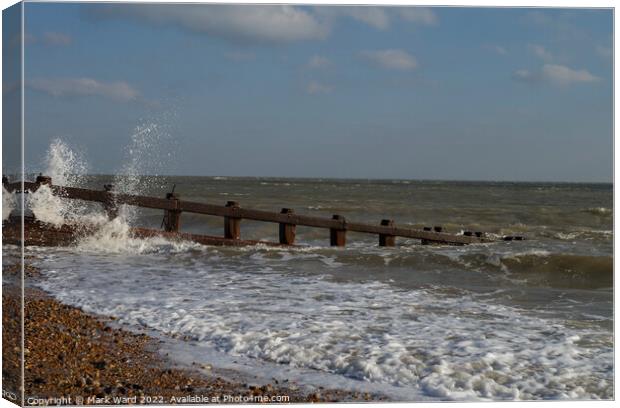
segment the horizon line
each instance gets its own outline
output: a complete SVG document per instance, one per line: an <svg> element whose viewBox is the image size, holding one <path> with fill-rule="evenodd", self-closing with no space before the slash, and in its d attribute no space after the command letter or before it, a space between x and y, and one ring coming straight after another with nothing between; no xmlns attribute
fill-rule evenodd
<svg viewBox="0 0 620 408"><path fill-rule="evenodd" d="M404 181L427 182L445 182L468 183L518 183L541 184L548 184L552 183L559 184L609 184L614 185L614 180L608 181L578 181L556 180L512 180L490 179L451 179L439 178L435 179L423 178L382 178L352 177L292 176L288 177L278 176L251 176L225 175L221 174L213 175L177 174L140 174L139 177L196 177L211 178L222 177L234 179L259 179L263 178L274 179L324 180L347 180L370 181ZM135 174L107 173L88 173L81 176L100 176L123 177L135 177ZM34 175L42 172L26 172L25 175ZM73 175L80 175L73 173L67 173Z"/></svg>

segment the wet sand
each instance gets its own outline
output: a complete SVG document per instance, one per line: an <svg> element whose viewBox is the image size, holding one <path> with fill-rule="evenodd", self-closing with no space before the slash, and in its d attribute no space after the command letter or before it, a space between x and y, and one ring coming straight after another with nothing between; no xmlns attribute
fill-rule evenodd
<svg viewBox="0 0 620 408"><path fill-rule="evenodd" d="M309 389L302 384L289 384L285 381L266 384L244 384L205 374L201 371L176 367L158 350L158 341L144 334L138 334L114 327L114 318L90 315L76 308L59 303L41 290L25 287L25 373L26 405L41 405L42 400L55 405L126 404L150 403L155 404L260 403L368 401L385 400L382 396L345 390ZM3 289L3 389L15 395L19 404L20 348L20 311L19 264L3 267L4 280ZM27 265L26 280L41 279L37 270Z"/></svg>

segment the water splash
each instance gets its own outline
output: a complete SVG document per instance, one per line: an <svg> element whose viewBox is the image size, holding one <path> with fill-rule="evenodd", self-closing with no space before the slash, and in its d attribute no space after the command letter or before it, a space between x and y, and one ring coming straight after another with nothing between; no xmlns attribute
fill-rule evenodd
<svg viewBox="0 0 620 408"><path fill-rule="evenodd" d="M42 185L38 190L27 197L27 207L38 220L58 227L64 224L86 225L89 232L77 240L77 249L88 251L93 250L104 252L123 253L128 251L132 253L140 253L157 251L164 248L175 250L177 246L162 238L139 239L132 237L130 225L137 217L139 209L131 206L121 206L118 217L110 221L101 204L63 198L55 195L49 186ZM120 171L114 178L114 187L117 192L129 194L144 194L160 187L161 179L144 175L151 174L156 176L164 160L160 146L163 140L167 140L168 134L156 122L137 127L125 152L126 160ZM50 145L44 160L45 168L44 174L51 177L54 185L81 187L85 185L88 166L82 154L74 150L63 140L55 139ZM8 202L10 195L3 194L3 202ZM4 205L8 210L11 205Z"/></svg>
<svg viewBox="0 0 620 408"><path fill-rule="evenodd" d="M78 187L86 174L87 174L88 168L86 161L80 153L72 149L63 141L58 138L52 141L46 154L45 163L46 168L44 174L52 178L53 184L67 186Z"/></svg>
<svg viewBox="0 0 620 408"><path fill-rule="evenodd" d="M50 187L46 185L42 185L37 191L29 195L27 202L27 205L31 210L36 219L42 222L48 223L58 227L70 221L71 215L72 215L70 203L60 197L54 195Z"/></svg>
<svg viewBox="0 0 620 408"><path fill-rule="evenodd" d="M185 252L191 250L200 250L204 247L199 244L187 241L177 240L171 240L161 237L138 238L133 236L130 225L121 217L110 220L104 215L97 215L93 214L89 219L90 225L95 226L95 231L83 236L77 243L76 250L83 253L92 253L99 254L103 253L112 254L125 254L129 255L155 253L176 253Z"/></svg>
<svg viewBox="0 0 620 408"><path fill-rule="evenodd" d="M16 207L15 195L9 192L3 187L2 190L2 219L3 221L8 219L11 213Z"/></svg>
<svg viewBox="0 0 620 408"><path fill-rule="evenodd" d="M51 177L53 183L57 185L76 187L80 186L88 169L86 162L81 154L74 150L62 140L54 139L48 149L44 160L45 166L44 174ZM54 195L49 186L43 185L27 197L26 204L38 220L57 226L67 223L75 222L84 215L88 207L83 203L73 200L68 200Z"/></svg>
<svg viewBox="0 0 620 408"><path fill-rule="evenodd" d="M169 160L170 153L164 153L162 146L165 142L170 140L169 134L164 127L156 123L150 122L136 127L131 137L130 143L125 150L125 162L114 179L114 183L116 191L127 194L145 194L150 191L166 188L157 175L161 172L162 164ZM139 210L135 207L127 206L121 206L119 215L129 222L135 220Z"/></svg>

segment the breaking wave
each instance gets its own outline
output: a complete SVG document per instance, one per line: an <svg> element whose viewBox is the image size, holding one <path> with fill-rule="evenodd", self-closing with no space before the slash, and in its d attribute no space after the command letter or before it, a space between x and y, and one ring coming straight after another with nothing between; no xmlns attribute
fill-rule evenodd
<svg viewBox="0 0 620 408"><path fill-rule="evenodd" d="M2 190L2 219L3 221L8 219L12 211L15 209L16 205L15 199L15 195L7 191L3 185Z"/></svg>
<svg viewBox="0 0 620 408"><path fill-rule="evenodd" d="M589 213L595 215L603 216L612 215L613 213L613 209L604 207L594 207L584 210L584 212Z"/></svg>
<svg viewBox="0 0 620 408"><path fill-rule="evenodd" d="M611 337L603 331L570 329L558 321L532 316L516 308L482 301L466 293L455 296L442 295L426 290L399 290L379 282L352 283L334 282L316 276L306 277L280 273L265 264L251 262L231 269L230 258L214 248L191 260L184 256L175 259L175 268L161 258L146 267L137 257L115 270L94 274L85 281L83 265L65 265L60 261L51 263L51 269L41 286L64 302L80 307L89 312L115 316L123 323L144 326L197 343L210 345L226 355L242 356L369 382L417 389L423 396L447 400L502 399L609 398L612 392L613 352ZM141 274L138 278L131 274L133 262L141 262ZM140 285L139 296L131 287ZM585 346L596 342L597 347Z"/></svg>

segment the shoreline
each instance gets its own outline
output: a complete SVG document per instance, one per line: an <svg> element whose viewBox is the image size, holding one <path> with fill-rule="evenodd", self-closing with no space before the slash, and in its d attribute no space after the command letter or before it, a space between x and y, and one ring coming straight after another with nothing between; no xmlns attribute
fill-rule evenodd
<svg viewBox="0 0 620 408"><path fill-rule="evenodd" d="M61 405L157 404L258 403L331 402L362 402L387 400L384 396L356 391L319 388L311 390L302 383L286 386L274 379L273 383L251 384L232 381L194 369L177 366L160 352L159 340L150 336L131 332L114 324L115 318L88 314L77 308L60 303L42 290L25 286L25 371L26 405L40 405L44 403ZM19 276L19 264L3 266L3 356L5 363L3 374L4 390L15 394L19 403L20 348L8 339L19 339L20 288L17 283ZM26 279L41 279L39 271L26 264Z"/></svg>

